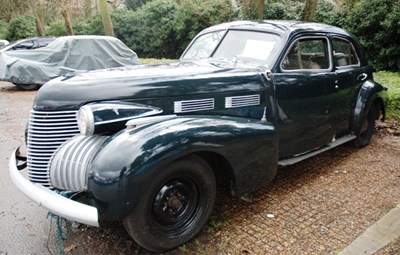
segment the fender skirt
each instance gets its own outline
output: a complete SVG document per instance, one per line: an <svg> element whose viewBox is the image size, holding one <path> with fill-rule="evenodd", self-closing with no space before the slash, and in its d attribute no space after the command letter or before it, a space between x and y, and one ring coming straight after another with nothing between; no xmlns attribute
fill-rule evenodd
<svg viewBox="0 0 400 255"><path fill-rule="evenodd" d="M240 196L250 192L272 180L276 174L278 155L278 141L275 127L271 122L236 117L206 116L179 116L159 122L139 126L131 130L124 130L112 136L105 141L94 158L89 169L88 190L91 204L98 208L100 217L109 220L118 220L126 217L148 187L149 183L167 164L192 153L209 152L218 154L224 158L233 169L234 191L236 196Z"/></svg>

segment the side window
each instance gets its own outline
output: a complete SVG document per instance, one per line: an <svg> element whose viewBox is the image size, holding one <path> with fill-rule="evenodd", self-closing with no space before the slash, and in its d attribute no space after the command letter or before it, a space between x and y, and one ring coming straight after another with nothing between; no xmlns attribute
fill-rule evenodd
<svg viewBox="0 0 400 255"><path fill-rule="evenodd" d="M329 61L329 57L328 42L326 38L304 38L296 41L292 44L283 61L281 65L283 70L312 70L329 69L330 66Z"/></svg>
<svg viewBox="0 0 400 255"><path fill-rule="evenodd" d="M333 50L334 62L337 67L342 67L346 66L357 65L359 64L359 60L357 55L353 46L350 42L347 41L342 39L334 38L333 41Z"/></svg>

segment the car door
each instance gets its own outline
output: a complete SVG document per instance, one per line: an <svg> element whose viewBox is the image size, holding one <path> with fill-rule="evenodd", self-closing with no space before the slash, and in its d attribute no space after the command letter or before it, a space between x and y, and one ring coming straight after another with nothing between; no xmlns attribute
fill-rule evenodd
<svg viewBox="0 0 400 255"><path fill-rule="evenodd" d="M332 46L333 62L337 78L335 84L329 84L327 91L331 105L331 122L334 127L337 136L341 136L349 131L350 123L354 101L359 88L362 84L362 82L368 78L367 72L367 67L361 66L359 57L351 41L343 37L333 36L332 39Z"/></svg>
<svg viewBox="0 0 400 255"><path fill-rule="evenodd" d="M332 141L334 134L334 130L329 120L330 106L326 91L328 87L334 86L336 79L336 75L333 71L328 37L324 36L306 36L295 39L291 44L280 63L279 71L274 73L274 82L276 90L276 95L278 103L279 121L278 127L279 133L280 159L309 151L320 147Z"/></svg>

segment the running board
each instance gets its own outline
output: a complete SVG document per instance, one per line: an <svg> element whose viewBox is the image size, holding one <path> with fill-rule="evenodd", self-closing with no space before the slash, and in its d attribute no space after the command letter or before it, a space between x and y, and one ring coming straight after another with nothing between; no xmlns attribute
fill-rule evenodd
<svg viewBox="0 0 400 255"><path fill-rule="evenodd" d="M285 159L278 161L278 165L279 167L283 167L295 164L296 163L311 157L326 151L343 144L352 140L356 138L356 136L354 135L346 135L316 150L311 151L305 154L304 154L290 158Z"/></svg>

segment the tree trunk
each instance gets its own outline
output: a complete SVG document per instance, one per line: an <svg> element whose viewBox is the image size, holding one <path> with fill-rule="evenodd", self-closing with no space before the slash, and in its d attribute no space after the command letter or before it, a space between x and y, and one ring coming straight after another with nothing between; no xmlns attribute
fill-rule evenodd
<svg viewBox="0 0 400 255"><path fill-rule="evenodd" d="M35 11L34 17L35 15L35 21L38 35L41 36L45 36L45 30L41 20L39 17L39 16Z"/></svg>
<svg viewBox="0 0 400 255"><path fill-rule="evenodd" d="M252 0L253 2L254 7L256 8L257 18L257 19L262 20L263 20L264 15L264 11L265 7L264 0Z"/></svg>
<svg viewBox="0 0 400 255"><path fill-rule="evenodd" d="M35 18L35 22L37 30L37 34L40 36L45 36L44 16L44 4L42 0L37 0L39 1L30 0L29 3L31 7L33 14Z"/></svg>
<svg viewBox="0 0 400 255"><path fill-rule="evenodd" d="M70 19L69 15L66 9L63 9L61 12L62 15L64 19L66 30L68 35L74 35L74 33L71 20Z"/></svg>
<svg viewBox="0 0 400 255"><path fill-rule="evenodd" d="M318 0L306 0L305 5L302 12L301 20L306 21L313 21L315 17L316 10L317 8Z"/></svg>
<svg viewBox="0 0 400 255"><path fill-rule="evenodd" d="M104 29L105 35L111 36L115 36L112 22L108 8L107 1L108 0L98 0L98 7L100 14L101 15Z"/></svg>

